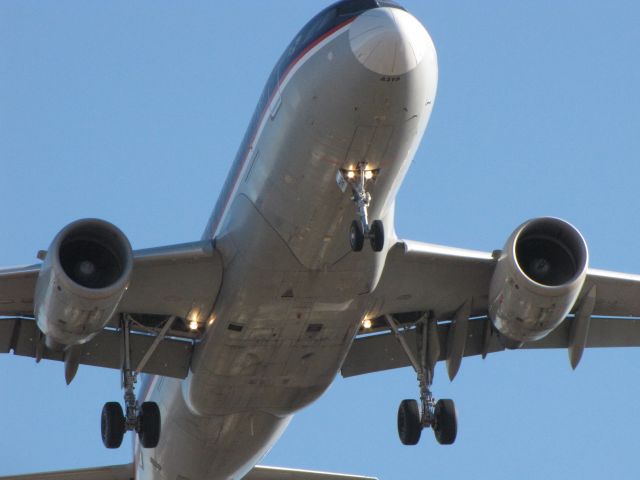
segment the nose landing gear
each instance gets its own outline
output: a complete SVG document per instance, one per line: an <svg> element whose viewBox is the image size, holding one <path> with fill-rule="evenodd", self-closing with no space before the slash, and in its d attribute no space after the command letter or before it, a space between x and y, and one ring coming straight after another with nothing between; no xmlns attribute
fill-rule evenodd
<svg viewBox="0 0 640 480"><path fill-rule="evenodd" d="M404 338L405 331L401 329L394 318L389 315L385 315L386 320L409 359L416 372L420 390L420 407L415 399L405 399L400 404L397 417L398 431L401 442L405 445L415 445L419 442L422 430L426 428L432 428L438 443L445 445L453 444L457 435L457 415L454 400L444 399L436 401L430 389L432 383L434 368L439 356L439 341L437 337L437 325L434 319L422 319L416 324L418 360Z"/></svg>
<svg viewBox="0 0 640 480"><path fill-rule="evenodd" d="M357 204L359 219L352 222L349 234L349 238L352 251L357 252L361 251L363 247L365 238L368 238L374 252L380 252L384 246L384 230L382 221L378 220L369 223L368 210L371 200L371 195L366 189L367 182L374 180L378 173L378 170L368 170L366 162L362 162L357 165L356 170L340 170L338 179L338 183L344 186L343 192L346 188L346 184L350 185L352 190L352 199Z"/></svg>

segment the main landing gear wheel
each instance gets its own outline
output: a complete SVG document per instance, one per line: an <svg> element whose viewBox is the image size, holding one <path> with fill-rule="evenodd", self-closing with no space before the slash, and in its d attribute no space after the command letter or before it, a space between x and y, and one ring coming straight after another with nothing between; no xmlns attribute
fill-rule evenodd
<svg viewBox="0 0 640 480"><path fill-rule="evenodd" d="M441 399L436 403L435 410L435 422L433 426L435 437L439 444L446 445L450 445L454 443L457 435L457 415L454 402L450 399Z"/></svg>
<svg viewBox="0 0 640 480"><path fill-rule="evenodd" d="M124 410L118 402L109 402L104 405L101 416L101 429L102 439L105 447L113 449L121 446L125 431L137 431L142 448L155 448L159 442L161 430L161 414L156 402L145 402L140 405L137 400L135 392L138 370L133 370L131 366L130 343L130 318L124 315L121 319L124 358L122 370L122 384L124 388ZM167 323L166 329L170 328L171 323ZM143 368L139 365L139 369Z"/></svg>
<svg viewBox="0 0 640 480"><path fill-rule="evenodd" d="M383 316L408 358L416 373L420 391L420 400L404 400L400 403L397 420L398 432L401 442L405 445L416 445L420 439L422 430L426 428L432 428L436 439L441 445L449 445L454 443L457 435L457 414L454 402L450 399L443 399L436 401L430 389L432 383L437 356L431 355L429 350L433 348L434 341L439 343L437 321L431 313L425 313L419 320L412 325L401 326L391 314ZM415 334L417 356L405 338L407 331Z"/></svg>
<svg viewBox="0 0 640 480"><path fill-rule="evenodd" d="M107 402L102 409L101 418L101 434L103 443L107 449L116 449L121 446L124 436L127 430L136 430L142 447L147 448L154 448L158 445L161 431L161 419L159 407L156 402L145 402L140 406L138 414L130 421L125 417L121 405L117 402Z"/></svg>
<svg viewBox="0 0 640 480"><path fill-rule="evenodd" d="M397 418L398 432L401 442L405 445L416 445L419 441L421 436L422 426L420 418L420 413L417 401L412 399L402 400L399 407Z"/></svg>
<svg viewBox="0 0 640 480"><path fill-rule="evenodd" d="M374 252L378 252L382 251L384 244L384 229L383 224L381 220L374 220L371 225L369 235L370 243L372 248Z"/></svg>
<svg viewBox="0 0 640 480"><path fill-rule="evenodd" d="M101 434L103 443L106 448L113 449L119 448L122 443L126 428L125 419L121 405L116 402L107 402L102 409L101 418Z"/></svg>
<svg viewBox="0 0 640 480"><path fill-rule="evenodd" d="M457 434L457 414L454 402L450 399L442 399L437 401L434 408L432 403L423 407L424 414L420 414L420 410L417 400L410 399L401 401L399 408L397 420L398 424L398 435L403 445L416 445L420 440L422 428L432 427L435 437L438 443L442 445L450 445L455 442Z"/></svg>
<svg viewBox="0 0 640 480"><path fill-rule="evenodd" d="M141 406L138 418L138 434L141 445L145 448L155 448L159 442L161 427L161 420L159 406L154 402L144 402Z"/></svg>
<svg viewBox="0 0 640 480"><path fill-rule="evenodd" d="M351 225L350 230L349 238L352 251L357 252L361 251L363 247L364 243L364 234L360 222L354 220Z"/></svg>

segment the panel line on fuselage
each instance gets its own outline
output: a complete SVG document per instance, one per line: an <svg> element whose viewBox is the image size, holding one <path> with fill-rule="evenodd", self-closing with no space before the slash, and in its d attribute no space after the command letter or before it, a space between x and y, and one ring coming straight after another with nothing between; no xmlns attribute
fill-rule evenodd
<svg viewBox="0 0 640 480"><path fill-rule="evenodd" d="M238 190L243 173L247 165L247 161L265 126L269 117L266 113L271 110L270 109L275 97L282 92L298 69L308 61L317 51L325 46L343 33L344 29L358 17L352 17L320 36L306 47L289 65L276 87L271 94L260 115L260 119L254 134L250 137L251 141L245 142L241 146L241 151L244 151L241 164L239 169L232 173L226 183L232 182L233 187L227 194L224 201L224 206L217 219L216 218L208 230L210 238L215 238L224 222L228 209L228 207Z"/></svg>

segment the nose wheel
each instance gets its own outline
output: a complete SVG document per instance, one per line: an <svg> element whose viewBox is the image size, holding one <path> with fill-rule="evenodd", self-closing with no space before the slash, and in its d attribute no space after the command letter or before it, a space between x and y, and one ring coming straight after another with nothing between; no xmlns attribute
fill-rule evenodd
<svg viewBox="0 0 640 480"><path fill-rule="evenodd" d="M340 185L344 186L343 192L346 188L346 184L350 185L352 190L352 199L357 205L359 218L353 221L350 227L349 236L350 245L353 252L357 252L361 251L364 245L364 240L369 239L371 247L374 252L381 252L384 246L384 228L381 220L375 220L370 223L368 216L368 209L372 198L370 193L366 190L367 183L375 180L379 170L367 170L367 164L363 162L358 164L356 170L341 170L338 177Z"/></svg>
<svg viewBox="0 0 640 480"><path fill-rule="evenodd" d="M121 321L125 355L122 373L122 378L124 390L124 401L125 409L117 402L106 402L101 413L101 435L104 446L109 449L115 449L121 446L126 431L136 431L143 448L154 448L158 445L161 431L161 419L159 407L156 402L143 402L140 406L137 400L135 392L135 386L137 379L137 371L131 369L129 336L130 320L125 316Z"/></svg>
<svg viewBox="0 0 640 480"><path fill-rule="evenodd" d="M415 357L404 336L407 330L401 329L393 317L386 315L386 320L408 357L416 372L420 390L420 401L409 399L402 400L398 408L397 421L398 434L402 445L415 445L419 442L422 432L425 428L432 428L438 444L447 445L454 444L457 434L457 414L454 402L450 399L441 399L436 401L430 389L433 377L433 368L438 355L428 355L428 345L434 345L433 336L430 343L428 336L437 332L437 325L433 319L421 319L415 326L417 342L417 350L420 360Z"/></svg>
<svg viewBox="0 0 640 480"><path fill-rule="evenodd" d="M360 222L356 220L354 220L351 225L349 234L349 238L352 251L356 252L360 252L363 248L364 242L365 237L363 229Z"/></svg>
<svg viewBox="0 0 640 480"><path fill-rule="evenodd" d="M371 225L369 232L369 238L371 247L374 252L378 252L382 251L384 244L384 229L383 224L381 220L374 220Z"/></svg>

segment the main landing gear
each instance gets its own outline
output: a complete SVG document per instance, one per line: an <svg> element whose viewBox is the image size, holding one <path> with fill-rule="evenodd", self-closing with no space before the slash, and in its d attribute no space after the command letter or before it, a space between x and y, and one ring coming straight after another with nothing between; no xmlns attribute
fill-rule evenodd
<svg viewBox="0 0 640 480"><path fill-rule="evenodd" d="M155 448L159 442L161 427L161 420L159 406L154 402L143 402L140 406L136 398L135 387L138 371L131 369L130 348L130 319L126 316L122 317L122 333L124 345L124 365L122 371L122 384L125 390L124 401L126 413L118 402L107 402L102 409L101 418L101 429L102 441L106 448L112 449L119 448L123 440L126 431L136 431L143 448Z"/></svg>
<svg viewBox="0 0 640 480"><path fill-rule="evenodd" d="M445 445L453 444L457 435L457 415L454 400L444 399L436 401L430 389L432 383L435 364L439 355L439 341L437 337L437 324L435 319L423 317L416 325L416 332L418 360L404 337L406 330L401 328L393 317L386 315L386 320L409 359L416 372L420 391L420 406L415 399L404 399L400 404L397 417L398 431L401 442L405 445L416 445L420 439L422 430L426 428L432 428L438 443Z"/></svg>
<svg viewBox="0 0 640 480"><path fill-rule="evenodd" d="M371 195L366 189L366 185L368 181L374 180L378 173L378 170L368 170L366 163L363 162L358 164L355 170L341 170L339 174L341 178L338 183L344 185L346 191L346 184L350 185L352 189L352 199L357 204L358 208L359 219L353 221L350 228L349 237L350 244L352 251L357 252L361 251L363 247L365 239L369 239L371 247L374 252L381 252L384 246L384 229L382 221L378 220L369 223L368 214L368 210L371 200Z"/></svg>

